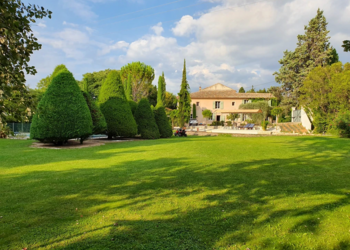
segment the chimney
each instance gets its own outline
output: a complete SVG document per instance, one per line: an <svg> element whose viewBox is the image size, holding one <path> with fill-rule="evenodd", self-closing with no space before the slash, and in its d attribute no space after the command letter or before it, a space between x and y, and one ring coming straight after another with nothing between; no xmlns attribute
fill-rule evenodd
<svg viewBox="0 0 350 250"><path fill-rule="evenodd" d="M201 85L199 88L199 91L201 91Z"/></svg>

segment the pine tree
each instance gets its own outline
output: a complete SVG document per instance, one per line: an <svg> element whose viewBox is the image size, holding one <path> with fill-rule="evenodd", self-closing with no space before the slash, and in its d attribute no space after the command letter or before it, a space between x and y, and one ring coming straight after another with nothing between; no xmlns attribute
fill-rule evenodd
<svg viewBox="0 0 350 250"><path fill-rule="evenodd" d="M312 69L318 66L324 66L328 65L329 60L332 56L332 49L329 42L330 37L328 36L329 32L327 29L328 24L325 17L320 9L318 9L316 17L311 20L308 26L305 26L305 35L298 35L298 41L296 51L284 51L284 57L278 62L282 65L279 71L274 73L276 82L281 83L285 98L282 102L286 105L298 105L299 103L300 90L307 75Z"/></svg>
<svg viewBox="0 0 350 250"><path fill-rule="evenodd" d="M179 98L178 117L179 127L183 127L186 122L189 122L191 111L191 100L189 90L190 89L189 85L187 81L186 70L186 62L184 59L184 66L182 80L181 86L180 93L178 93Z"/></svg>
<svg viewBox="0 0 350 250"><path fill-rule="evenodd" d="M116 70L112 70L108 75L106 79L102 85L99 97L99 101L101 110L106 120L107 124L107 134L109 139L116 136L132 137L136 135L137 131L137 126L135 121L129 104L125 97L124 88L121 80L120 75Z"/></svg>

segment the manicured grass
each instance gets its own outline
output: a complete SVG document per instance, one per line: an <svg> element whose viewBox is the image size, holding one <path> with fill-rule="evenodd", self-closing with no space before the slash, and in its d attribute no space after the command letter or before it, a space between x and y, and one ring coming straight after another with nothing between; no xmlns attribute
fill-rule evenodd
<svg viewBox="0 0 350 250"><path fill-rule="evenodd" d="M116 143L92 148L55 150L29 148L32 141L0 140L0 222L0 249L97 249L248 249L350 249L350 140L324 137L262 137L256 138L196 137Z"/></svg>

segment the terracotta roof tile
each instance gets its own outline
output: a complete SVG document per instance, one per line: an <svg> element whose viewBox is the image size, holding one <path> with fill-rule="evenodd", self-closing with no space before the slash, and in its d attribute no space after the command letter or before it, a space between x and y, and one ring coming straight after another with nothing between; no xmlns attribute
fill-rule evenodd
<svg viewBox="0 0 350 250"><path fill-rule="evenodd" d="M270 93L237 93L236 91L232 90L233 91L227 90L210 90L204 91L206 90L202 90L197 92L191 93L191 99L248 99L263 98L267 99L274 98L274 96Z"/></svg>

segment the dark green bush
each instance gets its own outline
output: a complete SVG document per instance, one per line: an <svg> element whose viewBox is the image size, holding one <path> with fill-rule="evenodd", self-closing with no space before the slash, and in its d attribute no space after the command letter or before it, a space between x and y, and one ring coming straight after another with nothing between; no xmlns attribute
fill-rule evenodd
<svg viewBox="0 0 350 250"><path fill-rule="evenodd" d="M108 73L106 80L103 83L101 87L99 98L99 103L103 103L107 101L107 100L112 97L116 97L127 100L126 99L124 89L120 75L119 71L113 70Z"/></svg>
<svg viewBox="0 0 350 250"><path fill-rule="evenodd" d="M135 115L135 114L137 107L137 103L135 101L131 100L128 101L128 102L131 109L133 115Z"/></svg>
<svg viewBox="0 0 350 250"><path fill-rule="evenodd" d="M232 122L230 121L228 121L227 124L227 126L232 126Z"/></svg>
<svg viewBox="0 0 350 250"><path fill-rule="evenodd" d="M265 131L266 131L267 127L269 123L268 121L262 121L261 126L262 126L262 130Z"/></svg>
<svg viewBox="0 0 350 250"><path fill-rule="evenodd" d="M107 134L109 138L117 136L130 137L134 137L137 133L137 125L133 116L129 105L127 101L116 97L112 97L105 102L100 105L101 110L105 117L107 124Z"/></svg>
<svg viewBox="0 0 350 250"><path fill-rule="evenodd" d="M172 128L168 118L166 114L165 109L163 106L160 106L155 108L154 113L155 119L160 133L160 137L163 138L168 138L172 136Z"/></svg>
<svg viewBox="0 0 350 250"><path fill-rule="evenodd" d="M148 139L156 139L160 138L160 135L159 130L156 123L152 109L151 109L149 101L145 98L142 98L139 103L135 113L135 117L138 127L138 133L141 134L141 138Z"/></svg>
<svg viewBox="0 0 350 250"><path fill-rule="evenodd" d="M112 70L108 75L106 79L102 85L99 97L100 107L103 114L106 120L107 124L107 134L109 138L116 136L130 137L134 137L137 133L137 126L134 118L129 104L125 97L124 88L120 76L119 72Z"/></svg>
<svg viewBox="0 0 350 250"><path fill-rule="evenodd" d="M93 134L102 134L106 133L107 128L107 124L105 118L97 104L92 98L90 94L86 92L82 92L87 104L89 108L92 119L93 125Z"/></svg>
<svg viewBox="0 0 350 250"><path fill-rule="evenodd" d="M47 90L40 101L38 105L37 113L34 117L31 128L31 138L47 142L53 142L56 144L60 145L72 138L85 138L92 134L92 128L93 126L90 112L82 93L73 76L68 70L63 69L54 77Z"/></svg>

